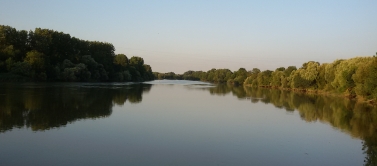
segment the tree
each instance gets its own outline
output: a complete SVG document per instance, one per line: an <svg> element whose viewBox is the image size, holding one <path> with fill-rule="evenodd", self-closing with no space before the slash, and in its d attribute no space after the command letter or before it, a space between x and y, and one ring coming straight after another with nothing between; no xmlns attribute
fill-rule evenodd
<svg viewBox="0 0 377 166"><path fill-rule="evenodd" d="M124 54L117 54L114 59L114 63L123 67L126 67L128 64L129 63L128 60L127 56Z"/></svg>
<svg viewBox="0 0 377 166"><path fill-rule="evenodd" d="M30 44L31 48L35 50L48 56L48 54L49 56L51 51L50 50L52 42L52 35L54 31L53 30L37 28L33 31L35 32L29 32Z"/></svg>
<svg viewBox="0 0 377 166"><path fill-rule="evenodd" d="M37 51L35 50L31 50L33 51L28 52L25 59L25 62L29 63L29 64L32 68L33 69L38 72L40 72L44 70L45 64L44 54Z"/></svg>
<svg viewBox="0 0 377 166"><path fill-rule="evenodd" d="M362 65L356 70L355 74L352 75L352 79L354 80L356 86L355 87L355 91L357 95L360 95L370 99L377 99L377 57L372 57L374 58L370 58L370 60Z"/></svg>
<svg viewBox="0 0 377 166"><path fill-rule="evenodd" d="M335 72L335 77L332 83L330 84L339 92L345 92L349 94L350 95L354 95L354 91L355 83L353 79L352 80L352 76L356 71L358 67L363 65L367 63L371 60L371 58L361 57L356 57L358 58L353 58L340 62L337 66Z"/></svg>
<svg viewBox="0 0 377 166"><path fill-rule="evenodd" d="M289 79L291 83L290 83L292 88L296 88L307 89L311 88L313 89L317 89L316 79L318 75L318 70L319 64L318 62L310 61L308 62L303 64L303 66L299 69L293 72L292 71Z"/></svg>
<svg viewBox="0 0 377 166"><path fill-rule="evenodd" d="M235 85L242 85L247 77L248 74L245 68L239 68L239 70L233 73L232 78L234 78L233 83Z"/></svg>
<svg viewBox="0 0 377 166"><path fill-rule="evenodd" d="M318 72L318 74L316 80L317 88L320 90L324 90L326 86L327 82L326 84L325 74L325 70L327 65L329 64L326 63L324 63L317 68Z"/></svg>
<svg viewBox="0 0 377 166"><path fill-rule="evenodd" d="M294 66L289 66L288 68L284 70L284 73L285 77L289 77L292 71L297 70L298 69Z"/></svg>
<svg viewBox="0 0 377 166"><path fill-rule="evenodd" d="M325 90L329 90L328 91L336 89L331 85L333 84L330 84L334 81L335 77L335 73L337 66L338 65L343 61L345 60L335 60L334 62L329 64L325 66L325 77L326 83Z"/></svg>
<svg viewBox="0 0 377 166"><path fill-rule="evenodd" d="M309 80L302 78L300 73L300 69L298 70L294 70L291 74L289 79L290 85L293 88L297 88L306 89L310 86L311 82Z"/></svg>
<svg viewBox="0 0 377 166"><path fill-rule="evenodd" d="M143 58L137 56L133 56L133 58L132 56L129 62L130 65L136 67L142 67L144 65L144 61Z"/></svg>
<svg viewBox="0 0 377 166"><path fill-rule="evenodd" d="M66 67L62 73L63 77L63 79L66 81L88 81L90 79L91 75L91 74L88 70L85 64L81 63L76 65L73 67L67 68Z"/></svg>
<svg viewBox="0 0 377 166"><path fill-rule="evenodd" d="M230 79L233 73L228 69L218 69L214 71L213 76L213 82L218 83L223 83L227 82L228 79Z"/></svg>
<svg viewBox="0 0 377 166"><path fill-rule="evenodd" d="M273 73L272 71L271 78L271 86L277 87L281 87L282 83L282 79L284 79L284 72L282 72L286 69L284 68L280 68L276 69Z"/></svg>
<svg viewBox="0 0 377 166"><path fill-rule="evenodd" d="M270 86L271 81L272 71L270 70L266 70L258 74L257 78L258 86Z"/></svg>
<svg viewBox="0 0 377 166"><path fill-rule="evenodd" d="M144 81L153 80L154 78L153 72L151 66L149 65L144 64L143 66L144 68L144 72L145 70L143 77Z"/></svg>
<svg viewBox="0 0 377 166"><path fill-rule="evenodd" d="M0 61L3 61L11 57L13 58L13 60L17 62L22 60L25 56L26 52L28 48L28 36L27 31L21 30L23 31L18 31L14 28L7 26L0 25Z"/></svg>
<svg viewBox="0 0 377 166"><path fill-rule="evenodd" d="M250 76L249 76L245 79L244 84L249 84L249 85L251 84L253 86L258 86L257 83L258 85L257 78L258 74L261 72L260 69L256 68L254 68L249 72L250 74Z"/></svg>
<svg viewBox="0 0 377 166"><path fill-rule="evenodd" d="M13 64L10 70L11 73L24 76L31 76L32 74L31 67L29 63L25 62L17 62Z"/></svg>
<svg viewBox="0 0 377 166"><path fill-rule="evenodd" d="M0 72L24 73L22 75L41 80L59 81L81 81L90 79L90 81L108 81L117 80L121 76L123 80L129 80L128 77L132 76L134 81L140 81L153 79L152 68L148 65L144 65L144 60L140 57L133 57L132 62L133 66L130 66L128 58L123 54L114 55L115 48L111 43L95 41L87 41L76 38L64 33L48 29L37 28L28 32L23 30L19 31L12 27L0 25ZM32 67L30 71L26 74L18 69L26 69L26 66ZM13 72L11 69L15 67Z"/></svg>
<svg viewBox="0 0 377 166"><path fill-rule="evenodd" d="M301 70L297 70L300 72L301 77L311 82L315 80L318 74L318 72L317 68L319 67L319 63L318 62L310 61L311 62L304 63L302 68L299 69Z"/></svg>

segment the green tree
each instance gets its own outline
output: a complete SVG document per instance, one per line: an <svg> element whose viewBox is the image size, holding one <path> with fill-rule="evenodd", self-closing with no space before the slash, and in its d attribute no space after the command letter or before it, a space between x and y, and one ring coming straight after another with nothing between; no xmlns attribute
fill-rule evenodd
<svg viewBox="0 0 377 166"><path fill-rule="evenodd" d="M305 89L309 87L311 83L310 81L305 79L301 77L300 70L294 70L291 74L289 78L289 81L287 82L290 82L290 87L295 88L301 89Z"/></svg>
<svg viewBox="0 0 377 166"><path fill-rule="evenodd" d="M245 68L239 68L239 70L233 73L232 78L234 79L233 82L234 85L243 85L243 84L246 79L248 75L248 73Z"/></svg>
<svg viewBox="0 0 377 166"><path fill-rule="evenodd" d="M40 72L44 70L45 65L45 61L44 54L37 51L35 50L31 50L33 51L27 52L27 54L25 60L34 70Z"/></svg>
<svg viewBox="0 0 377 166"><path fill-rule="evenodd" d="M292 72L291 73L290 78L288 79L290 83L292 88L307 89L317 89L316 78L317 80L319 64L318 62L310 61L308 62L303 64L303 66L299 69Z"/></svg>
<svg viewBox="0 0 377 166"><path fill-rule="evenodd" d="M138 67L142 67L144 65L144 61L143 58L137 56L133 56L133 58L132 56L129 62L130 65L133 66Z"/></svg>
<svg viewBox="0 0 377 166"><path fill-rule="evenodd" d="M249 75L245 80L244 84L255 86L259 86L256 84L258 84L257 79L258 74L261 72L260 69L256 68L254 68L248 73L250 73L250 77Z"/></svg>
<svg viewBox="0 0 377 166"><path fill-rule="evenodd" d="M218 69L214 71L213 76L213 82L218 83L226 83L228 79L230 79L231 78L233 73L228 69Z"/></svg>
<svg viewBox="0 0 377 166"><path fill-rule="evenodd" d="M320 90L324 90L326 88L326 84L327 84L325 76L326 67L328 64L326 63L321 64L317 69L318 73L316 80L317 88Z"/></svg>
<svg viewBox="0 0 377 166"><path fill-rule="evenodd" d="M337 66L344 60L335 60L334 62L329 64L325 66L325 77L326 83L325 90L330 91L335 89L332 85L331 83L334 81L335 77L336 70Z"/></svg>
<svg viewBox="0 0 377 166"><path fill-rule="evenodd" d="M10 70L11 73L24 76L31 76L33 72L31 71L32 69L29 63L25 62L17 62L13 64Z"/></svg>
<svg viewBox="0 0 377 166"><path fill-rule="evenodd" d="M289 66L288 68L284 70L284 73L285 77L289 77L292 72L293 71L298 69L294 66Z"/></svg>
<svg viewBox="0 0 377 166"><path fill-rule="evenodd" d="M363 57L356 57L358 58L353 58L340 62L337 66L335 72L335 78L333 82L331 82L331 85L339 92L345 92L350 95L355 95L354 89L355 85L355 83L353 79L352 80L352 76L356 71L358 67L363 65L367 63L371 60L371 58Z"/></svg>
<svg viewBox="0 0 377 166"><path fill-rule="evenodd" d="M257 82L258 86L270 86L272 75L272 71L270 70L266 70L258 74L257 78Z"/></svg>
<svg viewBox="0 0 377 166"><path fill-rule="evenodd" d="M277 87L281 87L282 86L282 82L285 77L284 76L284 72L282 72L286 69L282 69L282 70L278 68L279 69L276 69L273 73L272 71L271 78L271 86Z"/></svg>
<svg viewBox="0 0 377 166"><path fill-rule="evenodd" d="M41 80L62 81L81 81L85 80L96 81L111 81L116 80L121 76L123 80L128 80L128 76L132 76L134 81L150 80L154 78L151 66L144 64L144 60L140 57L134 57L132 60L133 67L127 64L131 63L124 54L114 55L115 47L110 43L95 41L87 41L76 38L64 33L48 29L37 28L33 31L28 32L23 30L19 31L12 27L0 25L0 72L5 72L22 73L17 69L27 68L25 62L31 67L31 71L22 75ZM11 71L14 66L15 68Z"/></svg>
<svg viewBox="0 0 377 166"><path fill-rule="evenodd" d="M374 58L369 58L370 60L362 65L356 70L355 74L352 75L352 79L354 80L355 84L355 91L357 95L360 95L365 97L369 99L377 99L377 57L372 57Z"/></svg>
<svg viewBox="0 0 377 166"><path fill-rule="evenodd" d="M62 71L63 79L66 81L88 81L90 79L91 75L91 74L88 70L85 64L81 63L80 63L70 68L65 68L63 72Z"/></svg>
<svg viewBox="0 0 377 166"><path fill-rule="evenodd" d="M124 54L117 54L114 59L114 63L123 67L126 67L128 64L129 63L128 60L127 56Z"/></svg>

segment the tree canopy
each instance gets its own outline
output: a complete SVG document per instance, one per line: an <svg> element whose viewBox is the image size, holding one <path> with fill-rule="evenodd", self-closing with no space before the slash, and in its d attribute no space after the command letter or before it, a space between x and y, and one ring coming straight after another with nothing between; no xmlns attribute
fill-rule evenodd
<svg viewBox="0 0 377 166"><path fill-rule="evenodd" d="M33 31L17 30L9 26L0 25L0 73L10 73L27 77L37 81L145 81L154 79L152 68L148 65L144 64L143 58L139 57L131 57L130 59L124 54L114 54L115 48L111 43L95 41L87 41L76 38L62 32L58 32L53 30L37 28Z"/></svg>

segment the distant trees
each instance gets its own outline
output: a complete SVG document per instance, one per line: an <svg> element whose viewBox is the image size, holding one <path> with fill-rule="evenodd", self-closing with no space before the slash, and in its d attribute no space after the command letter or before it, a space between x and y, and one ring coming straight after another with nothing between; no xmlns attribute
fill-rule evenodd
<svg viewBox="0 0 377 166"><path fill-rule="evenodd" d="M33 31L28 32L23 30L19 31L9 26L0 25L0 73L10 73L40 81L142 81L153 80L154 78L163 79L175 79L198 80L216 83L227 83L235 85L247 85L280 88L287 88L296 90L327 91L343 93L351 97L361 96L367 99L377 99L377 84L376 67L377 62L376 57L359 57L343 60L337 60L332 63L327 63L321 64L317 62L311 61L304 63L298 70L295 66L283 67L279 67L273 71L269 70L262 71L256 68L248 72L244 67L232 72L228 69L213 69L206 71L194 71L190 70L182 74L176 74L172 72L164 73L153 73L151 66L144 63L144 59L136 56L128 58L125 54L114 54L115 48L111 43L81 40L64 33L46 29L37 28Z"/></svg>
<svg viewBox="0 0 377 166"><path fill-rule="evenodd" d="M232 79L234 80L229 82L232 83L235 85L242 85L247 77L248 75L248 74L245 68L240 68L239 70L233 73L231 78L234 78Z"/></svg>
<svg viewBox="0 0 377 166"><path fill-rule="evenodd" d="M0 72L4 73L9 72L14 74L32 78L39 81L142 81L154 79L151 66L144 64L143 58L139 57L132 57L129 59L125 54L114 54L115 48L111 43L81 40L64 33L46 29L37 28L33 31L28 32L23 30L19 31L9 26L0 25Z"/></svg>
<svg viewBox="0 0 377 166"><path fill-rule="evenodd" d="M311 62L304 63L300 69L293 71L292 72L290 76L291 76L290 82L291 80L291 88L305 89L309 89L310 88L315 89L316 87L316 80L318 73L317 68L319 67L319 63L317 62L309 61Z"/></svg>
<svg viewBox="0 0 377 166"><path fill-rule="evenodd" d="M270 83L272 78L272 74L273 72L269 70L265 70L265 71L258 73L257 80L258 87L259 86L270 86Z"/></svg>
<svg viewBox="0 0 377 166"><path fill-rule="evenodd" d="M359 57L343 60L337 60L332 63L327 63L321 64L317 62L311 61L304 63L301 68L297 69L293 66L290 66L286 69L282 67L278 68L273 72L268 70L261 72L254 68L252 74L247 77L244 83L245 85L283 88L287 88L296 90L327 91L338 93L343 93L350 97L360 96L369 99L377 100L377 57L373 56L374 57Z"/></svg>
<svg viewBox="0 0 377 166"><path fill-rule="evenodd" d="M311 61L304 63L298 70L295 66L283 67L279 67L274 71L268 70L262 71L258 68L254 68L250 71L248 71L244 68L239 68L239 70L233 72L228 69L211 69L206 72L202 71L194 71L190 70L181 74L176 74L172 72L166 73L154 73L156 79L173 79L198 80L216 83L226 83L234 85L246 85L254 87L265 87L282 88L303 91L324 91L338 93L342 93L350 97L360 96L369 99L377 100L377 57L359 57L348 59L336 60L332 63L322 63Z"/></svg>
<svg viewBox="0 0 377 166"><path fill-rule="evenodd" d="M166 73L153 73L157 79L173 79L196 80L217 83L226 83L234 85L246 85L254 87L265 87L282 88L303 91L324 91L336 93L341 93L351 97L359 96L369 100L370 99L377 100L377 57L359 57L348 59L336 60L332 63L322 63L311 61L304 63L298 70L295 66L283 67L279 67L274 71L268 70L262 71L257 68L253 68L250 72L243 68L233 72L228 69L211 69L206 72L202 71L194 71L190 70L181 74L176 74L172 72Z"/></svg>
<svg viewBox="0 0 377 166"><path fill-rule="evenodd" d="M247 72L244 68L240 68L237 72L233 72L228 69L217 69L213 68L213 69L206 71L208 72L200 71L194 71L190 70L185 72L182 74L175 74L174 72L162 73L154 73L158 80L159 79L173 79L192 80L197 80L216 83L225 83L229 82L233 84L242 85L244 80L247 76ZM235 82L234 80L236 80L236 83Z"/></svg>
<svg viewBox="0 0 377 166"><path fill-rule="evenodd" d="M285 75L284 72L285 68L283 67L279 67L281 68L277 68L274 72L271 73L271 86L276 87L280 87L282 84L282 78L283 80Z"/></svg>
<svg viewBox="0 0 377 166"><path fill-rule="evenodd" d="M254 86L258 86L257 79L259 73L261 72L260 69L256 68L253 68L249 73L251 74L245 79L244 84L252 85Z"/></svg>

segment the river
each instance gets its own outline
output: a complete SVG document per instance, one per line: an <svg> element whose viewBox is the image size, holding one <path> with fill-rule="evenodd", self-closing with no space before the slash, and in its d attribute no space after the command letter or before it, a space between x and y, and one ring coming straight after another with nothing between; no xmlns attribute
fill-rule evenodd
<svg viewBox="0 0 377 166"><path fill-rule="evenodd" d="M313 165L374 165L377 161L377 108L345 99L328 96L308 95L281 90L231 86L227 85L214 85L196 81L158 80L144 83L40 83L0 84L0 165L129 165L304 165L308 166Z"/></svg>

